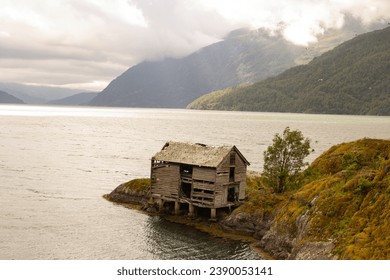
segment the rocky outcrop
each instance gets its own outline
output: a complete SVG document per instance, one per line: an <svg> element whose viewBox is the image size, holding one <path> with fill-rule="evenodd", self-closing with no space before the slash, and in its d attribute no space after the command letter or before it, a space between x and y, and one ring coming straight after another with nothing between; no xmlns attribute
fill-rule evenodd
<svg viewBox="0 0 390 280"><path fill-rule="evenodd" d="M294 253L290 257L290 259L303 260L324 260L337 259L337 255L336 257L332 252L332 251L335 246L330 240L329 242L307 242L303 245L301 247L297 247Z"/></svg>
<svg viewBox="0 0 390 280"><path fill-rule="evenodd" d="M203 230L211 233L215 230L220 230L223 234L231 236L235 234L242 240L248 241L277 259L389 259L390 229L389 231L390 203L390 140L370 139L363 139L334 146L317 158L297 180L301 182L300 187L281 194L275 193L263 183L262 178L254 174L247 174L246 201L230 214L220 218L219 222L210 224L207 220L189 219L184 216L171 216L169 211L166 211L166 217L175 222L181 222L197 227L201 225ZM150 179L135 179L116 188L107 198L112 201L144 205L148 204Z"/></svg>
<svg viewBox="0 0 390 280"><path fill-rule="evenodd" d="M305 242L304 238L309 230L310 224L309 216L305 213L296 218L296 233L292 234L282 225L278 224L272 216L267 215L262 212L258 212L254 214L244 213L231 214L223 220L219 222L222 229L227 231L241 234L251 236L260 241L254 244L277 259L338 259L332 252L334 245L331 241L327 242Z"/></svg>
<svg viewBox="0 0 390 280"><path fill-rule="evenodd" d="M141 190L133 189L128 186L128 183L123 183L114 189L111 193L104 196L107 199L113 202L128 204L135 204L140 205L144 208L146 209L148 205L148 202L150 198L150 191L148 190Z"/></svg>
<svg viewBox="0 0 390 280"><path fill-rule="evenodd" d="M271 225L272 219L268 216L261 212L256 212L255 214L251 214L243 212L236 214L232 214L226 217L224 220L220 221L220 225L222 229L229 231L252 236L257 239L261 239L269 230Z"/></svg>
<svg viewBox="0 0 390 280"><path fill-rule="evenodd" d="M278 222L276 219L280 211L284 209L279 209L276 214L268 214L262 211L258 211L254 213L248 213L244 212L234 213L228 216L220 222L221 229L228 231L251 236L258 240L255 246L267 252L275 258L280 259L338 259L332 252L334 245L331 241L327 242L310 242L305 240L310 229L311 221L311 217L307 210L295 219L295 224L292 231L284 222ZM315 207L315 199L310 204Z"/></svg>
<svg viewBox="0 0 390 280"><path fill-rule="evenodd" d="M218 222L217 226L224 231L244 236L249 236L259 241L253 245L269 253L273 258L280 259L334 259L336 258L331 252L334 247L333 242L303 242L310 227L310 219L308 213L306 212L298 216L295 221L295 235L291 234L283 225L275 222L275 215L271 215L263 211L257 211L254 213L249 213L236 211L226 217ZM114 189L111 193L104 196L107 200L128 205L136 205L146 212L153 213L158 212L153 206L148 203L150 200L150 190L133 188L135 184L128 182L120 185ZM136 182L133 179L132 183Z"/></svg>

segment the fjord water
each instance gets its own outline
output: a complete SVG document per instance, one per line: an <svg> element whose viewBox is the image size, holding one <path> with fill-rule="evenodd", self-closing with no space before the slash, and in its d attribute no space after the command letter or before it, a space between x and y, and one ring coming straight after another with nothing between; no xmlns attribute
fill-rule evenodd
<svg viewBox="0 0 390 280"><path fill-rule="evenodd" d="M236 145L251 163L250 169L260 171L262 163L262 153L271 142L274 134L282 131L287 126L300 130L313 141L314 152L308 160L310 161L335 144L365 137L390 139L390 117L321 115L176 110L168 109L145 109L26 106L1 105L0 112L0 259L252 259L259 258L248 244L209 236L189 227L170 223L156 216L149 216L141 212L111 203L103 199L102 195L111 191L119 184L134 178L149 176L151 158L167 140L187 141L218 145L225 144Z"/></svg>

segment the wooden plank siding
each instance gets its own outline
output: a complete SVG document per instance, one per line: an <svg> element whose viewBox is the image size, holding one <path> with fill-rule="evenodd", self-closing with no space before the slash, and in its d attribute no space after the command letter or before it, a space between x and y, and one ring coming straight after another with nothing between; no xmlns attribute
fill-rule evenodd
<svg viewBox="0 0 390 280"><path fill-rule="evenodd" d="M216 208L220 207L224 207L227 203L227 191L225 186L221 185L217 185L216 187L215 198L215 204Z"/></svg>
<svg viewBox="0 0 390 280"><path fill-rule="evenodd" d="M228 193L228 189L227 184L229 184L230 161L230 153L228 153L221 162L218 166L216 170L216 187L219 191L218 195L216 195L216 203L219 207L223 207L227 205L228 203L227 199Z"/></svg>
<svg viewBox="0 0 390 280"><path fill-rule="evenodd" d="M194 165L193 170L192 178L195 180L199 180L206 181L215 182L216 178L216 170L215 168L201 167L195 167Z"/></svg>
<svg viewBox="0 0 390 280"><path fill-rule="evenodd" d="M203 166L197 165L201 163L191 164L190 162L180 163L167 161L161 156L157 161L152 157L151 168L151 193L153 197L167 201L176 201L182 203L187 203L197 206L207 208L220 208L236 204L237 202L233 195L235 190L239 200L245 199L246 177L246 171L248 163L234 145L230 150L226 149L220 157L215 165ZM170 156L175 155L172 151L164 151ZM180 195L181 190L187 193L187 197ZM205 161L210 157L207 154ZM165 146L166 150L171 146ZM230 173L234 171L234 175Z"/></svg>
<svg viewBox="0 0 390 280"><path fill-rule="evenodd" d="M239 183L239 197L238 195L239 200L245 200L246 176L246 172L247 166L243 159L236 153L233 148L230 153L226 156L217 168L216 178L216 185L225 185L225 189L224 193L225 197L223 203L227 203L227 198L228 186L235 183ZM234 181L230 183L230 167L234 167ZM231 156L232 152L234 155L234 160L235 161L231 162Z"/></svg>
<svg viewBox="0 0 390 280"><path fill-rule="evenodd" d="M152 181L151 188L152 194L159 194L163 196L178 197L180 182L181 184L180 173L180 166L176 164L168 164L154 167L152 165Z"/></svg>
<svg viewBox="0 0 390 280"><path fill-rule="evenodd" d="M238 182L239 182L239 200L243 200L245 199L246 179L246 172L247 168L245 163L240 157L236 157L235 162L235 181Z"/></svg>

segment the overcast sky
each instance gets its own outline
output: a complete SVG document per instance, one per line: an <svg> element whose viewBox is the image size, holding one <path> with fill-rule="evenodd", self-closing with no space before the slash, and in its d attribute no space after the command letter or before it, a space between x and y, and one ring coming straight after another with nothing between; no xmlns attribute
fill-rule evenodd
<svg viewBox="0 0 390 280"><path fill-rule="evenodd" d="M341 28L344 22L344 15L348 13L366 23L390 20L390 0L238 0L5 0L0 0L0 82L12 82L71 87L86 90L101 90L113 79L131 66L145 60L154 60L169 56L178 57L186 55L202 47L222 39L230 31L241 27L258 28L262 27L272 31L279 31L289 40L297 44L305 45L316 40L316 36L322 34L327 28Z"/></svg>

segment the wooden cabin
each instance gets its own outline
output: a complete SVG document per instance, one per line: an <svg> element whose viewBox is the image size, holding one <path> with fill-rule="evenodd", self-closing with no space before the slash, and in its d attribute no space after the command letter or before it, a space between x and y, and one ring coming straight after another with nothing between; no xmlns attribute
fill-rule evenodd
<svg viewBox="0 0 390 280"><path fill-rule="evenodd" d="M175 213L179 213L182 204L188 204L188 209L189 215L194 215L196 207L207 208L211 209L210 214L212 219L216 219L216 209L226 207L235 206L245 199L246 178L246 171L249 163L241 153L235 146L212 146L196 143L197 144L178 142L167 142L160 151L153 156L151 160L151 194L153 198L159 205L161 210L166 202L174 203L175 207Z"/></svg>

